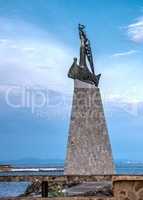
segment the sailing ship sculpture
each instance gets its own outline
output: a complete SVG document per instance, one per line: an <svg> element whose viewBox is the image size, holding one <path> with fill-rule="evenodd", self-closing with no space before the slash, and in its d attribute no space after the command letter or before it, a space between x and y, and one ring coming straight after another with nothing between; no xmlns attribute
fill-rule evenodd
<svg viewBox="0 0 143 200"><path fill-rule="evenodd" d="M90 43L89 39L87 38L85 30L84 31L85 27L86 26L79 24L78 28L79 30L79 35L81 44L80 49L80 57L79 64L77 64L77 58L74 58L74 61L70 69L69 68L68 76L69 78L78 79L78 80L92 84L93 84L97 87L98 87L99 81L101 74L96 75L95 73L93 59ZM87 61L89 62L90 70L89 69L87 65Z"/></svg>

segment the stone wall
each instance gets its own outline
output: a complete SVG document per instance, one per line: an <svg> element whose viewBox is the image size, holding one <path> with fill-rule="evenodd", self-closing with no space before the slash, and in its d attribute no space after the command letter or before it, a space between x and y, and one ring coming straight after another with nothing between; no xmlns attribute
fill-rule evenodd
<svg viewBox="0 0 143 200"><path fill-rule="evenodd" d="M42 198L38 197L32 198L34 197L29 197L25 198L23 197L21 198L0 198L0 200L115 200L115 198L105 198L107 197L103 198L99 197L100 198L94 197L64 197L66 198L63 197L59 198L61 197L57 198L58 197L54 198Z"/></svg>
<svg viewBox="0 0 143 200"><path fill-rule="evenodd" d="M32 197L12 198L0 198L0 200L8 200L15 199L28 200L26 199L33 200L40 200L44 199L51 200L49 199L56 200L143 200L143 176L106 176L89 176L91 177L83 176L67 176L69 177L63 176L59 177L44 177L44 179L41 178L43 177L39 177L41 181L44 180L54 181L60 184L64 181L64 183L80 182L87 181L94 181L103 180L105 177L105 180L111 180L112 177L113 189L113 196L111 197L67 197L45 198ZM14 178L13 181L17 180L21 181L25 180L32 180L32 177L30 177L30 179L26 179L29 177L24 177L18 178L20 177L13 177ZM38 177L33 176L33 180L38 180ZM6 181L7 179L6 180L3 176L3 181ZM1 176L1 180L2 182L2 178ZM12 182L12 177L11 179Z"/></svg>
<svg viewBox="0 0 143 200"><path fill-rule="evenodd" d="M113 177L113 192L115 199L116 200L143 200L143 177L141 176L121 176L117 177Z"/></svg>

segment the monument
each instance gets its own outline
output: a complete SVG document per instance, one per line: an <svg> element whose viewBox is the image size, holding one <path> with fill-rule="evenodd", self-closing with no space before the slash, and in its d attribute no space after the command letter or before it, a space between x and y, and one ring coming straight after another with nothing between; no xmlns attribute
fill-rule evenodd
<svg viewBox="0 0 143 200"><path fill-rule="evenodd" d="M68 73L68 77L74 79L74 90L72 107L70 124L68 141L67 150L67 154L65 162L64 173L66 175L78 175L113 174L114 172L114 163L113 163L111 147L108 134L103 108L100 92L98 87L99 81L101 74L96 75L95 73L93 60L90 42L86 36L85 27L79 24L79 28L80 46L80 56L79 65L77 62L77 58L75 58L71 67ZM87 61L88 61L90 69L88 68Z"/></svg>

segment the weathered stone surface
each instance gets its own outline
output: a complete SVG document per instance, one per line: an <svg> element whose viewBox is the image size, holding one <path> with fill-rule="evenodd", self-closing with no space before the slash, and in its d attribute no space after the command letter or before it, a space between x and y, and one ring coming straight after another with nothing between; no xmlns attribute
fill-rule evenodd
<svg viewBox="0 0 143 200"><path fill-rule="evenodd" d="M64 172L66 175L71 174L83 175L104 174L114 174L114 166L112 158L111 147L110 143L104 114L100 93L99 89L93 85L88 84L82 82L78 80L75 80L74 85L74 89L73 102L71 116L69 135L68 141L67 156L65 163L65 168Z"/></svg>
<svg viewBox="0 0 143 200"><path fill-rule="evenodd" d="M74 183L75 184L83 182L88 182L103 181L112 181L113 177L112 175L94 175L86 176L80 175L82 176L77 175L61 176L40 176L34 175L24 176L26 175L21 176L17 176L13 175L14 176L4 175L0 175L0 182L10 182L14 181L18 182L23 181L34 182L32 183L36 182L40 181L40 182L44 181L48 181L50 183L57 183L70 184Z"/></svg>
<svg viewBox="0 0 143 200"><path fill-rule="evenodd" d="M113 180L113 192L116 200L143 200L143 177L141 176L122 176L120 177L115 177L111 180Z"/></svg>

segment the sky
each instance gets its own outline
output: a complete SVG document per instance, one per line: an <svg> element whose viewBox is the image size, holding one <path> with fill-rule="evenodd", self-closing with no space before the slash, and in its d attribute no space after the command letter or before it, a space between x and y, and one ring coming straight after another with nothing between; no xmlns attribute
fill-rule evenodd
<svg viewBox="0 0 143 200"><path fill-rule="evenodd" d="M143 80L142 76L143 72L143 0L122 0L118 1L110 0L90 0L86 1L78 0L10 0L0 0L0 111L0 162L24 159L57 159L64 160L65 158L71 107L73 88L73 80L67 78L67 72L73 61L73 57L79 57L79 52L78 23L84 24L91 43L95 65L95 71L102 74L101 80L99 86L101 91L105 114L111 142L114 159L124 160L143 161L143 148L142 144L143 138L143 94L142 90Z"/></svg>

